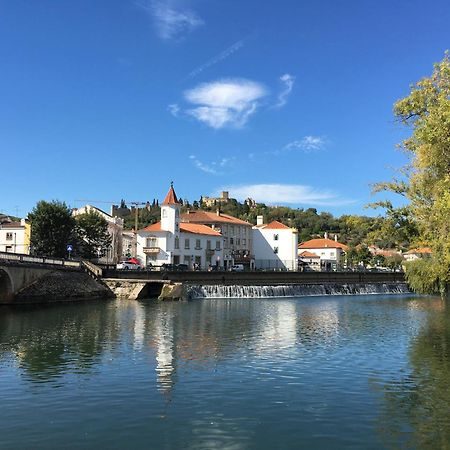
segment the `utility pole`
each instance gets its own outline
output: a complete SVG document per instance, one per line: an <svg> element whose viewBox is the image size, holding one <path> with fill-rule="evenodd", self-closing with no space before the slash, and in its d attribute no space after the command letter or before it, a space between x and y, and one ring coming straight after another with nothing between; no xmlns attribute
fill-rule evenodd
<svg viewBox="0 0 450 450"><path fill-rule="evenodd" d="M135 207L135 219L134 236L133 257L137 258L137 244L138 246L137 239L138 217L138 206L140 205L144 205L147 203L143 202L131 202L129 203Z"/></svg>

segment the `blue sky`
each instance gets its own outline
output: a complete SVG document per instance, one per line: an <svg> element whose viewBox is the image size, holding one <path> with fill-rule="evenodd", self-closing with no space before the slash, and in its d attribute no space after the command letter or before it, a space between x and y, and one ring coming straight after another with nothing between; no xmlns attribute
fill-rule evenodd
<svg viewBox="0 0 450 450"><path fill-rule="evenodd" d="M40 199L65 201L72 206L81 206L81 200L144 201L163 197L173 179L177 193L191 200L227 189L234 198L252 197L261 202L329 211L337 215L348 213L368 213L363 206L374 199L370 194L370 183L389 179L405 159L394 147L406 133L392 117L392 103L408 93L410 84L431 73L433 63L441 60L450 43L450 5L447 0L436 0L427 4L414 0L320 0L308 1L122 0L0 0L0 211L24 216ZM97 205L108 210L107 203Z"/></svg>

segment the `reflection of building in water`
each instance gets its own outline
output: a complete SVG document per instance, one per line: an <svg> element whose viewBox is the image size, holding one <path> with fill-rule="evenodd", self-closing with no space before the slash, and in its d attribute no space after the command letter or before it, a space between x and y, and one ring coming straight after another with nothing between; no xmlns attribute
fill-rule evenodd
<svg viewBox="0 0 450 450"><path fill-rule="evenodd" d="M156 368L158 389L165 394L169 394L175 382L174 377L176 369L174 335L174 331L173 314L172 310L159 310L156 315L155 320L155 331L156 361L157 363Z"/></svg>
<svg viewBox="0 0 450 450"><path fill-rule="evenodd" d="M262 322L262 329L258 339L257 348L261 351L267 350L276 351L282 348L290 347L295 345L297 337L297 319L296 304L293 302L285 302L281 300L273 306L273 308L266 317L266 321Z"/></svg>
<svg viewBox="0 0 450 450"><path fill-rule="evenodd" d="M143 346L145 335L145 311L143 305L136 301L134 302L129 302L133 304L134 316L134 333L133 346L135 350L140 350Z"/></svg>

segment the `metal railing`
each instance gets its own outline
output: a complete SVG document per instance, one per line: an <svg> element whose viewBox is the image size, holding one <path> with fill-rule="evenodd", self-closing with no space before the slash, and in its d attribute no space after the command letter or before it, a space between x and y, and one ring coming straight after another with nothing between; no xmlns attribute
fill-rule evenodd
<svg viewBox="0 0 450 450"><path fill-rule="evenodd" d="M48 264L48 265L64 267L77 268L81 268L81 261L73 260L59 259L61 258L45 257L33 256L25 254L21 254L6 252L0 252L0 261L22 262L25 263Z"/></svg>

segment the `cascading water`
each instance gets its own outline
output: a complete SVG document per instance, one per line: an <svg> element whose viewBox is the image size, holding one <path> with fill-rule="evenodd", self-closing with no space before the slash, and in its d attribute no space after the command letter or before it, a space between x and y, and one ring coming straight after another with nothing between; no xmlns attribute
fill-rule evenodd
<svg viewBox="0 0 450 450"><path fill-rule="evenodd" d="M258 286L230 285L192 285L187 288L188 298L255 298L278 297L315 296L338 295L364 295L387 294L402 294L411 293L406 283L361 283L359 284L309 284Z"/></svg>

